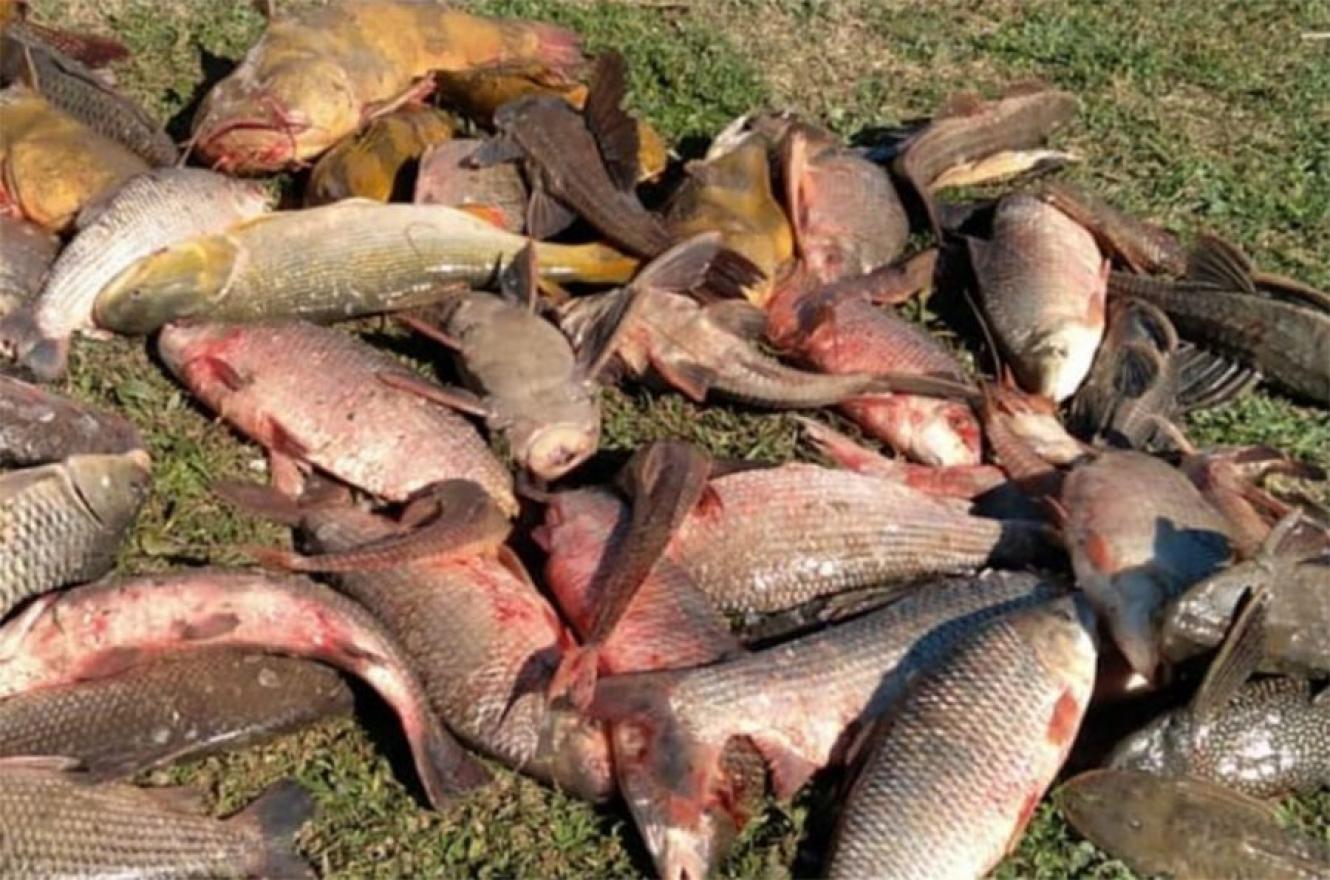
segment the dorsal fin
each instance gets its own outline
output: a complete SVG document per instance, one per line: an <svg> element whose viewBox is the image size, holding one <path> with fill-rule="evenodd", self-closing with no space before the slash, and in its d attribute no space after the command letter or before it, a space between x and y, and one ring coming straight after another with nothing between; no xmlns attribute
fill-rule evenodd
<svg viewBox="0 0 1330 880"><path fill-rule="evenodd" d="M627 88L627 67L623 56L615 50L603 54L597 59L583 112L586 124L598 144L602 159L612 181L622 190L630 191L637 181L640 140L637 122L623 107Z"/></svg>
<svg viewBox="0 0 1330 880"><path fill-rule="evenodd" d="M1250 678L1261 658L1265 642L1265 625L1270 595L1269 587L1264 585L1254 591L1245 591L1237 605L1232 623L1221 647L1211 663L1206 675L1191 702L1190 707L1195 724L1199 727L1205 725L1226 708L1243 684Z"/></svg>
<svg viewBox="0 0 1330 880"><path fill-rule="evenodd" d="M1206 234L1199 238L1188 264L1187 278L1193 281L1213 285L1221 288L1253 294L1257 292L1252 279L1253 266L1248 257L1234 245L1214 235Z"/></svg>

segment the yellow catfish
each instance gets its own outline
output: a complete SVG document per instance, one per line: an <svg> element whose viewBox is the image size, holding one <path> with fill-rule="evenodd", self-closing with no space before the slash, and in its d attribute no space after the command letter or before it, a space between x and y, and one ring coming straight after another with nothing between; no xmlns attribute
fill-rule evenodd
<svg viewBox="0 0 1330 880"><path fill-rule="evenodd" d="M314 167L306 193L306 204L317 205L354 197L368 198L388 202L395 192L410 197L409 182L402 180L403 174L431 147L453 137L454 122L445 114L431 108L411 106L378 118L359 134L340 143L322 156Z"/></svg>

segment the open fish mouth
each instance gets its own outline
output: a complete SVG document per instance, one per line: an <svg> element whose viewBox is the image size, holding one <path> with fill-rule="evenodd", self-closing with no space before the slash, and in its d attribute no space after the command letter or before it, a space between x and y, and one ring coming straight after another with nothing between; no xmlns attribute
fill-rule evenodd
<svg viewBox="0 0 1330 880"><path fill-rule="evenodd" d="M231 118L201 129L196 136L195 148L201 156L212 159L212 169L227 172L250 168L264 169L296 161L298 154L297 137L313 127L271 99L259 100L266 114Z"/></svg>

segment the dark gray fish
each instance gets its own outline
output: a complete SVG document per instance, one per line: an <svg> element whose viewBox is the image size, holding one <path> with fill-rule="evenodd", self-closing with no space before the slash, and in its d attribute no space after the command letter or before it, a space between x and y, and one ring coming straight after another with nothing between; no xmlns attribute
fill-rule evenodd
<svg viewBox="0 0 1330 880"><path fill-rule="evenodd" d="M0 701L0 757L51 753L78 758L90 774L100 779L131 776L145 769L218 751L242 748L329 717L351 713L354 703L353 693L339 674L323 664L293 658L225 650L209 650L135 667L111 678L21 693Z"/></svg>
<svg viewBox="0 0 1330 880"><path fill-rule="evenodd" d="M56 257L60 244L56 236L31 223L15 217L0 216L0 319L30 302L39 294L45 278Z"/></svg>
<svg viewBox="0 0 1330 880"><path fill-rule="evenodd" d="M117 413L92 407L57 394L42 387L0 373L0 467L19 467L50 463L77 455L126 453L145 446L136 428Z"/></svg>
<svg viewBox="0 0 1330 880"><path fill-rule="evenodd" d="M296 782L279 782L241 812L223 822L184 807L179 789L147 789L124 784L95 785L83 774L71 771L65 758L0 758L0 812L5 818L5 833L0 836L0 874L7 877L78 878L309 878L314 876L295 850L292 837L313 813L313 800Z"/></svg>

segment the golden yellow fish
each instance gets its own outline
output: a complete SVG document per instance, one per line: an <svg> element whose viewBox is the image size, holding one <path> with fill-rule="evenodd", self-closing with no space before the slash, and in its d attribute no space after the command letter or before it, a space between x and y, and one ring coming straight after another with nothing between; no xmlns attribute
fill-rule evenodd
<svg viewBox="0 0 1330 880"><path fill-rule="evenodd" d="M314 167L306 194L306 204L316 205L353 197L361 197L388 202L399 185L403 169L420 158L427 149L452 137L455 127L450 117L432 108L412 106L378 118L359 134L340 143L321 157Z"/></svg>

